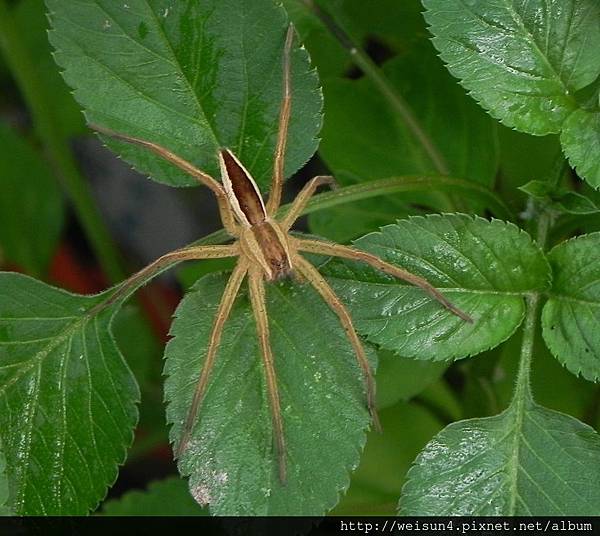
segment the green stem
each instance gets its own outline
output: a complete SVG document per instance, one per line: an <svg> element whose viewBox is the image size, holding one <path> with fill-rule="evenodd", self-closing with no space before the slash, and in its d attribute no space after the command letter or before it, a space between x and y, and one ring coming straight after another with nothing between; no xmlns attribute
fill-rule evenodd
<svg viewBox="0 0 600 536"><path fill-rule="evenodd" d="M57 126L57 122L54 114L58 112L53 107L45 85L38 75L29 52L18 32L28 29L19 29L13 16L4 0L0 0L0 49L30 109L37 134L43 145L48 158L72 203L78 219L103 270L109 280L113 283L124 279L125 274L122 268L118 251L95 205L89 186L80 173L69 146L68 141Z"/></svg>
<svg viewBox="0 0 600 536"><path fill-rule="evenodd" d="M459 192L465 195L484 199L488 208L499 218L510 221L515 220L512 212L496 194L487 188L476 183L460 179L436 176L405 176L376 180L345 187L332 191L319 194L313 197L304 211L303 215L361 200L401 192L412 191L438 191ZM194 242L192 245L206 245L224 243L229 237L223 229ZM278 216L284 215L292 205L288 204L280 208Z"/></svg>
<svg viewBox="0 0 600 536"><path fill-rule="evenodd" d="M527 313L524 321L520 360L515 389L514 401L520 409L526 397L530 395L530 375L536 328L539 312L541 295L538 291L529 295L526 300L527 304ZM547 248L550 231L555 217L554 213L551 207L540 204L540 213L535 234L537 243L544 252ZM564 172L563 166L559 166L556 175L550 179L557 185Z"/></svg>
<svg viewBox="0 0 600 536"><path fill-rule="evenodd" d="M302 0L305 5L318 17L350 55L353 61L374 84L407 125L409 129L425 150L437 172L443 175L449 175L449 169L444 158L432 140L425 131L407 103L397 91L375 63L371 59L334 20L329 14L325 12L311 0Z"/></svg>

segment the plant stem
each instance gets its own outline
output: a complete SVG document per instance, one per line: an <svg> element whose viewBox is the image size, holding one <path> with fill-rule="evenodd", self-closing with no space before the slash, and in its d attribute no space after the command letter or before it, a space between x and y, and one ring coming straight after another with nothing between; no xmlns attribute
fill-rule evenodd
<svg viewBox="0 0 600 536"><path fill-rule="evenodd" d="M527 304L527 313L524 321L520 360L515 389L514 399L518 405L524 400L526 395L530 395L530 375L536 327L539 313L540 299L540 292L535 292L528 295L526 300ZM549 234L555 217L554 212L551 207L542 203L538 203L540 210L535 233L536 240L541 249L545 251L548 245ZM555 187L559 182L564 173L564 165L557 166L556 174L549 179Z"/></svg>
<svg viewBox="0 0 600 536"><path fill-rule="evenodd" d="M41 141L47 156L71 202L88 240L107 278L113 283L124 279L125 274L121 266L120 255L95 205L89 186L80 173L69 146L68 141L57 127L56 112L48 95L43 81L39 78L30 54L19 35L19 31L28 31L24 29L18 30L13 16L4 0L0 0L0 48L30 110L38 137Z"/></svg>
<svg viewBox="0 0 600 536"><path fill-rule="evenodd" d="M455 192L459 191L463 194L485 199L488 206L499 219L514 220L514 216L511 211L495 193L487 188L476 183L465 180L438 176L402 176L366 182L344 187L314 196L302 214L304 215L352 202L389 194L407 191L444 191ZM193 243L192 245L207 245L223 243L229 238L225 230L219 230ZM278 213L278 217L285 215L292 205L288 204L281 207Z"/></svg>
<svg viewBox="0 0 600 536"><path fill-rule="evenodd" d="M302 0L305 5L318 17L350 55L353 61L375 85L393 108L402 118L414 136L422 146L429 157L437 172L443 175L449 175L449 169L444 158L432 140L425 131L407 103L397 91L375 63L371 59L334 20L329 14L324 11L312 0Z"/></svg>

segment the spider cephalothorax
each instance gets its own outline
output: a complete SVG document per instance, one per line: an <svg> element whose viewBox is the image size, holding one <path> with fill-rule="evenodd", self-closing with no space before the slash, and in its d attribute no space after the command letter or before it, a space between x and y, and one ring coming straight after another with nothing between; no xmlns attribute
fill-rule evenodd
<svg viewBox="0 0 600 536"><path fill-rule="evenodd" d="M469 317L450 303L443 295L425 280L366 252L349 247L324 241L294 237L288 232L319 186L334 183L333 178L328 176L318 176L309 181L295 199L289 211L281 219L275 219L281 200L285 151L291 107L290 57L294 31L291 25L287 34L283 56L284 88L280 115L271 191L266 204L255 182L244 166L228 148L221 149L218 153L222 182L218 182L209 175L166 149L152 142L114 132L99 126L93 127L101 133L145 147L183 170L211 189L216 196L223 225L234 241L231 245L187 247L165 255L131 278L128 287L144 280L148 273L159 271L179 260L238 257L237 263L229 279L215 317L206 356L176 451L178 458L186 448L192 431L197 421L225 324L244 279L248 278L250 300L256 324L269 399L281 482L286 481L286 460L285 433L280 404L275 363L269 341L269 326L265 296L265 283L296 274L312 285L337 315L351 343L365 379L367 404L376 428L380 428L375 405L375 386L372 372L361 342L353 326L352 320L346 308L317 269L302 256L301 252L340 257L364 262L386 273L420 287L452 312L465 320L470 321Z"/></svg>

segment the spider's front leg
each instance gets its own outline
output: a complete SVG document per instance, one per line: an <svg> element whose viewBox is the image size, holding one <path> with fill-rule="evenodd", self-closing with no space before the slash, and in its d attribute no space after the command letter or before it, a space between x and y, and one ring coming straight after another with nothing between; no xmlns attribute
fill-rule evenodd
<svg viewBox="0 0 600 536"><path fill-rule="evenodd" d="M457 307L425 279L396 266L386 262L374 255L348 246L322 241L306 239L294 239L294 247L300 251L328 256L331 256L364 262L383 272L405 281L422 289L451 312L466 322L472 323L473 319L466 313Z"/></svg>
<svg viewBox="0 0 600 536"><path fill-rule="evenodd" d="M269 216L274 216L280 206L282 193L284 175L285 155L287 144L287 139L291 110L292 93L291 82L291 55L294 36L294 27L290 24L286 36L283 55L283 92L280 110L277 140L274 160L273 179L266 209Z"/></svg>
<svg viewBox="0 0 600 536"><path fill-rule="evenodd" d="M180 458L187 447L204 398L223 332L225 323L228 318L241 285L248 270L248 263L243 256L238 262L228 281L215 317L206 353L206 357L195 390L178 445L175 452L176 458Z"/></svg>
<svg viewBox="0 0 600 536"><path fill-rule="evenodd" d="M286 448L280 400L272 350L270 344L269 327L265 295L264 276L262 271L258 268L251 268L249 274L249 281L250 297L258 335L261 353L265 371L265 376L271 411L274 438L278 461L280 482L285 485L287 479L286 470Z"/></svg>
<svg viewBox="0 0 600 536"><path fill-rule="evenodd" d="M235 219L234 214L228 203L227 196L221 184L208 174L166 148L153 142L114 131L98 125L89 124L90 128L109 137L146 148L163 159L169 162L197 180L197 181L206 186L215 194L217 201L221 219L224 227L229 234L234 237L239 237L239 226Z"/></svg>
<svg viewBox="0 0 600 536"><path fill-rule="evenodd" d="M281 220L280 225L284 232L288 231L300 216L313 195L320 186L324 185L328 185L333 189L337 188L337 182L333 176L316 176L307 183L305 185L294 200L292 205L289 210Z"/></svg>

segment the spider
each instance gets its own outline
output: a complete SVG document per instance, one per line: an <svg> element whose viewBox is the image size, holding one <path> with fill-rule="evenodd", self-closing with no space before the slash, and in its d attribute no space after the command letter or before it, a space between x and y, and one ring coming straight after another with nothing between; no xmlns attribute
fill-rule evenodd
<svg viewBox="0 0 600 536"><path fill-rule="evenodd" d="M364 377L367 404L375 429L381 430L375 404L375 388L374 377L361 342L354 328L350 314L323 276L300 252L310 253L361 261L381 271L419 287L449 310L464 320L471 322L471 318L453 304L424 279L366 252L335 243L292 236L290 230L314 193L322 185L336 186L332 176L317 176L308 182L294 200L289 211L279 219L274 219L281 202L288 128L291 111L291 53L295 29L290 25L287 32L283 53L283 94L279 115L278 130L270 195L265 203L254 179L231 150L222 147L218 152L222 183L160 145L94 125L89 126L102 134L146 148L191 175L215 194L224 228L235 241L229 245L201 246L178 249L158 259L128 280L124 288L130 288L144 281L149 274L156 273L179 261L232 257L239 258L229 278L215 316L205 358L179 442L175 449L175 457L179 459L186 449L201 408L226 322L243 281L247 278L251 305L256 325L267 388L280 481L286 483L286 445L275 363L269 340L269 325L265 295L265 283L295 276L308 281L336 314L351 344ZM125 292L121 290L111 296L110 303Z"/></svg>

